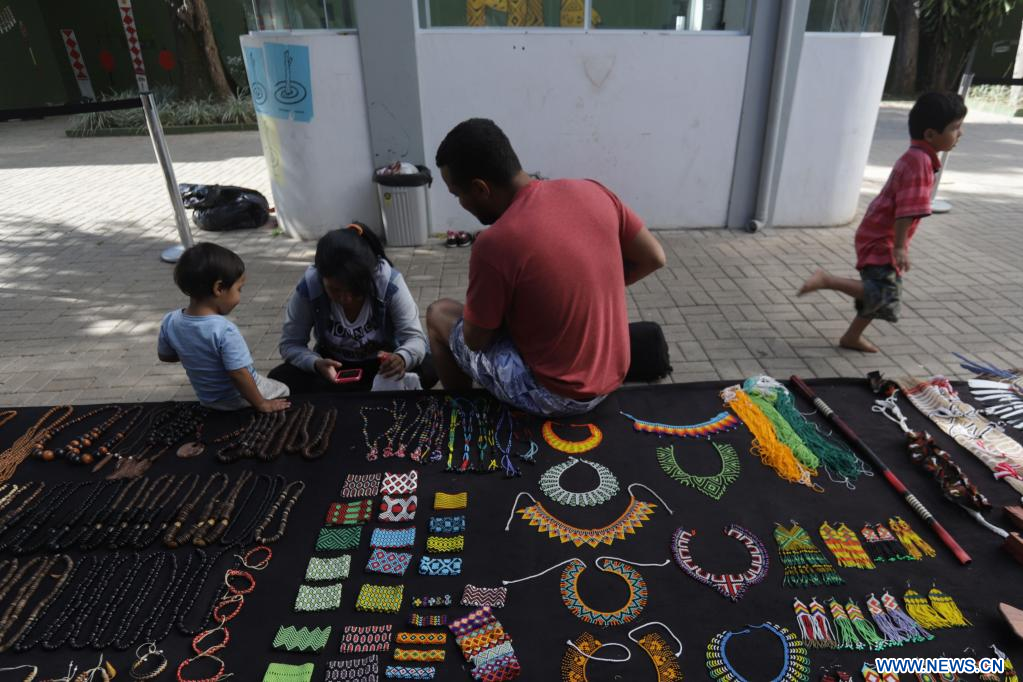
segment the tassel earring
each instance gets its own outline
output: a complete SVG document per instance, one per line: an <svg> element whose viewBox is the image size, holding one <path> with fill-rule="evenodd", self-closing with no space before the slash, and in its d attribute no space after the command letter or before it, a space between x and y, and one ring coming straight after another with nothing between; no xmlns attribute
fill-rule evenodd
<svg viewBox="0 0 1023 682"><path fill-rule="evenodd" d="M925 628L932 629L938 629L952 627L952 624L947 621L944 617L931 606L928 600L913 589L907 589L904 595L904 601L908 615Z"/></svg>
<svg viewBox="0 0 1023 682"><path fill-rule="evenodd" d="M944 619L947 624L945 627L968 627L972 625L965 617L952 598L933 586L928 595L930 603L934 610Z"/></svg>
<svg viewBox="0 0 1023 682"><path fill-rule="evenodd" d="M843 649L856 650L863 650L865 646L856 635L856 631L851 621L842 606L833 597L829 601L829 607L835 627L837 642L838 640L837 648Z"/></svg>
<svg viewBox="0 0 1023 682"><path fill-rule="evenodd" d="M813 629L820 641L822 648L836 649L838 645L824 606L815 597L809 605L810 614L813 622Z"/></svg>
<svg viewBox="0 0 1023 682"><path fill-rule="evenodd" d="M886 591L881 600L893 623L905 634L904 641L922 642L931 640L935 637L926 630L916 621L901 609L895 597Z"/></svg>
<svg viewBox="0 0 1023 682"><path fill-rule="evenodd" d="M884 649L888 644L887 640L881 637L870 622L866 620L862 612L856 603L850 598L845 606L845 610L856 632L862 641L870 648L876 651Z"/></svg>
<svg viewBox="0 0 1023 682"><path fill-rule="evenodd" d="M907 522L900 517L894 517L889 519L888 524L892 531L903 545L910 555L917 559L921 559L925 556L932 558L936 557L936 552L934 548L920 537L909 525Z"/></svg>

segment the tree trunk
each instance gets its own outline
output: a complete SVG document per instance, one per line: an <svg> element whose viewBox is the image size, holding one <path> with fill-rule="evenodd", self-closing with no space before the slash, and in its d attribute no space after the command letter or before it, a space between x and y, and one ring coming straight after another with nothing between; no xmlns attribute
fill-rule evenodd
<svg viewBox="0 0 1023 682"><path fill-rule="evenodd" d="M895 94L904 95L910 95L915 94L918 68L918 57L920 41L920 27L915 5L916 0L894 0L894 4L898 26L895 47L895 58L894 71L890 90Z"/></svg>
<svg viewBox="0 0 1023 682"><path fill-rule="evenodd" d="M206 0L192 0L193 9L195 18L195 32L206 58L210 79L212 83L214 98L219 99L229 99L234 95L234 91L228 81L216 42L210 18Z"/></svg>

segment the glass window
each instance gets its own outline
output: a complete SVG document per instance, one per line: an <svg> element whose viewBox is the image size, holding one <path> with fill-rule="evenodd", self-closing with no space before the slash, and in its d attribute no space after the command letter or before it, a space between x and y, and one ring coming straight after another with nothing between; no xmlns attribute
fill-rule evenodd
<svg viewBox="0 0 1023 682"><path fill-rule="evenodd" d="M592 0L591 13L591 27L596 28L665 30L746 30L747 0ZM536 27L583 28L586 3L582 0L419 0L420 24L422 28L459 27L503 27L507 28Z"/></svg>
<svg viewBox="0 0 1023 682"><path fill-rule="evenodd" d="M355 15L353 7L353 0L245 0L250 29L267 31L282 30L310 30L355 29Z"/></svg>
<svg viewBox="0 0 1023 682"><path fill-rule="evenodd" d="M849 32L854 33L867 32L882 33L889 0L811 0L807 24L807 31L818 32Z"/></svg>
<svg viewBox="0 0 1023 682"><path fill-rule="evenodd" d="M627 3L616 0L592 0L593 13L592 22L593 28L618 29L633 29L693 31L715 31L720 30L745 31L749 0L633 0Z"/></svg>

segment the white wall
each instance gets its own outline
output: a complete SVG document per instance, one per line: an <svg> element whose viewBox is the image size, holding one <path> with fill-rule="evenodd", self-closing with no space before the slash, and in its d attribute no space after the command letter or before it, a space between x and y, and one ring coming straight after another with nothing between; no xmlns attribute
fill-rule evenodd
<svg viewBox="0 0 1023 682"><path fill-rule="evenodd" d="M309 123L259 116L260 135L271 178L273 201L282 224L289 235L303 239L316 239L324 233L355 219L363 220L376 230L381 229L379 210L372 178L373 167L358 36L353 34L313 33L275 33L266 32L241 36L242 47L261 47L268 43L308 45L312 86L313 116Z"/></svg>
<svg viewBox="0 0 1023 682"><path fill-rule="evenodd" d="M821 226L846 224L854 218L891 54L894 37L874 34L807 33L804 42L779 182L774 217L775 226Z"/></svg>
<svg viewBox="0 0 1023 682"><path fill-rule="evenodd" d="M469 117L492 117L508 135L527 171L538 171L549 177L589 177L604 183L636 210L652 228L725 225L749 44L749 36L596 31L589 34L556 32L428 32L417 35L426 163L433 168L437 146L452 126ZM431 194L433 230L478 229L478 223L458 205L438 177Z"/></svg>

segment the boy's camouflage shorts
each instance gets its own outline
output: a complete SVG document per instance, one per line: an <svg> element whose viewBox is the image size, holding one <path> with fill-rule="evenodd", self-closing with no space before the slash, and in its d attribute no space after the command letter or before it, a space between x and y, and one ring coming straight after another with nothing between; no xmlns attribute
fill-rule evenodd
<svg viewBox="0 0 1023 682"><path fill-rule="evenodd" d="M863 299L857 299L855 303L858 316L867 319L879 319L891 322L897 322L899 317L902 285L902 278L893 266L866 266L859 272L864 286L864 294Z"/></svg>

